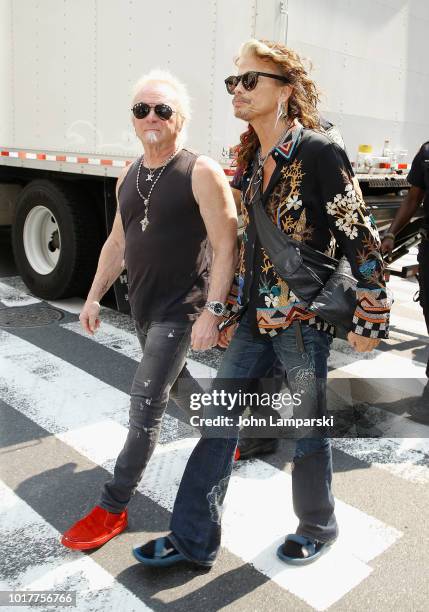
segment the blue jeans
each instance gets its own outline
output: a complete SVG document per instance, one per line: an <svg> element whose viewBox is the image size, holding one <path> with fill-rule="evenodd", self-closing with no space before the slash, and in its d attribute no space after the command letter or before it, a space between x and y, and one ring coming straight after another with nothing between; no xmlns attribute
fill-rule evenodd
<svg viewBox="0 0 429 612"><path fill-rule="evenodd" d="M225 428L221 437L202 437L189 458L176 499L171 520L171 539L177 549L190 560L205 566L212 565L219 551L221 538L221 521L222 507L233 465L238 436L238 427ZM277 357L287 372L289 388L293 391L304 388L312 406L308 402L303 407L303 414L307 417L323 414L326 404L327 361L331 340L327 333L308 326L301 326L303 344L299 344L295 329L289 328L269 339L254 338L245 314L225 354L217 375L223 386L228 379L242 380L241 390L245 387L245 381L264 376ZM332 458L329 438L319 436L302 438L297 440L292 469L292 483L293 507L299 521L296 533L325 543L337 537L338 529L334 513L334 499L331 491L332 469Z"/></svg>

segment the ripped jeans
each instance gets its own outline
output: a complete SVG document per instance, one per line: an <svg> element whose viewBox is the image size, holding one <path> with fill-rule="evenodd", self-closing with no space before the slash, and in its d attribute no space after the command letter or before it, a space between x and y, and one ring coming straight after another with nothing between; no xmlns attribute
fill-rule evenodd
<svg viewBox="0 0 429 612"><path fill-rule="evenodd" d="M110 512L118 513L124 510L137 487L158 440L163 416L169 397L184 411L189 412L189 395L183 391L192 392L201 392L201 388L191 376L186 366L186 357L190 345L192 322L148 322L141 326L136 323L136 332L144 353L135 375L131 390L128 434L123 448L116 461L113 478L104 485L99 505Z"/></svg>
<svg viewBox="0 0 429 612"><path fill-rule="evenodd" d="M221 538L221 523L222 505L227 489L234 461L234 454L238 438L238 427L224 427L217 437L202 436L189 459L177 495L171 520L171 539L178 550L190 560L206 566L212 565L219 551ZM303 406L302 416L309 417L323 414L326 407L327 360L332 339L327 333L308 326L301 326L303 345L298 344L295 328L289 328L272 338L255 338L252 333L245 313L224 356L213 387L226 388L231 378L231 391L240 379L240 389L245 388L245 381L264 377L277 357L287 372L289 389L305 389L310 402ZM330 440L324 436L320 437L303 437L297 440L292 469L292 491L294 511L299 521L296 533L325 542L333 539L339 534L334 512L334 498L331 490L332 464ZM204 415L212 416L217 412L210 406ZM255 489L255 504L259 494Z"/></svg>

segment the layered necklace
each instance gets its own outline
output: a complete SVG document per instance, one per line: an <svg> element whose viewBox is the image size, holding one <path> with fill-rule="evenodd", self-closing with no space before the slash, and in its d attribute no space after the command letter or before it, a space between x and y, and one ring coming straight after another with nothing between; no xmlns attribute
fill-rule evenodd
<svg viewBox="0 0 429 612"><path fill-rule="evenodd" d="M263 168L268 158L275 148L276 148L282 144L287 134L293 125L293 121L289 122L287 126L276 143L267 153L263 158L262 155L260 146L257 152L257 160L258 164L257 173L261 178Z"/></svg>
<svg viewBox="0 0 429 612"><path fill-rule="evenodd" d="M173 159L176 156L180 149L178 147L173 153L164 163L160 168L158 173L155 178L155 172L156 168L152 169L148 168L149 172L146 181L152 182L147 196L143 195L140 189L140 175L144 160L144 154L140 161L136 178L136 185L137 191L145 206L145 213L143 219L140 221L142 232L146 230L149 224L149 220L148 216L150 204L151 195L156 184L160 178L163 172L167 166Z"/></svg>
<svg viewBox="0 0 429 612"><path fill-rule="evenodd" d="M257 193L261 182L263 178L263 168L268 158L275 148L282 144L287 134L293 125L293 121L287 124L287 126L276 143L267 153L263 158L262 156L260 146L257 151L257 167L252 176L243 198L245 202L250 195L252 191L251 199L247 203L248 207L252 203Z"/></svg>

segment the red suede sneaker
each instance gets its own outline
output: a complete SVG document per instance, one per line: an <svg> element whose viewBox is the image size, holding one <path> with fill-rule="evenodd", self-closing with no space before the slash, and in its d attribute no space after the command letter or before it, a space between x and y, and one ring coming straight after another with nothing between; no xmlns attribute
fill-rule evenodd
<svg viewBox="0 0 429 612"><path fill-rule="evenodd" d="M78 521L69 529L64 534L61 539L61 543L68 548L80 550L85 550L99 547L123 531L127 526L127 509L120 513L112 513L107 511L99 506L95 506L88 515Z"/></svg>

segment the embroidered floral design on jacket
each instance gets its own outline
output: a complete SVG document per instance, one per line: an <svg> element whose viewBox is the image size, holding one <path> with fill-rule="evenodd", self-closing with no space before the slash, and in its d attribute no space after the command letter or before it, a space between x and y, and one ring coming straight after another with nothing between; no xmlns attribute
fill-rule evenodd
<svg viewBox="0 0 429 612"><path fill-rule="evenodd" d="M345 254L358 281L358 305L355 312L353 331L364 336L382 338L388 337L390 300L385 287L382 258L380 254L380 241L376 226L363 200L359 185L345 152L325 136L304 128L302 139L291 162L281 156L281 146L272 153L276 166L272 181L274 186L262 195L262 201L274 224L287 234L321 252L338 257ZM285 329L296 319L334 334L334 328L305 309L305 305L291 292L286 282L277 275L271 262L258 240L255 224L249 216L253 193L249 194L253 168L248 168L242 175L240 185L232 185L242 189L242 203L246 240L241 242L238 275L227 301L232 312L247 305L249 316L255 317L258 333L273 336ZM286 137L285 143L292 139L294 129L300 129L299 123Z"/></svg>

